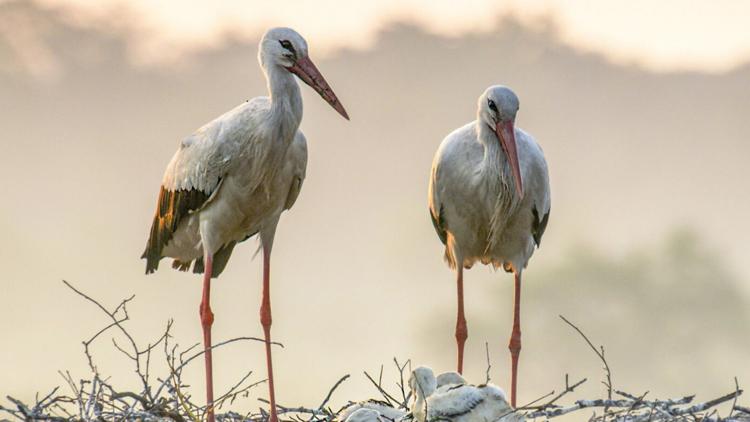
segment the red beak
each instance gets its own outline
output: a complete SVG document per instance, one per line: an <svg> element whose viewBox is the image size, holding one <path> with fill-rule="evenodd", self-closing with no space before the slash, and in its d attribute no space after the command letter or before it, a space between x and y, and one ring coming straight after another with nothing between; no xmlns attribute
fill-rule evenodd
<svg viewBox="0 0 750 422"><path fill-rule="evenodd" d="M307 56L299 59L291 66L286 68L291 72L299 77L303 81L310 86L341 115L349 121L349 116L341 103L322 75L313 63Z"/></svg>
<svg viewBox="0 0 750 422"><path fill-rule="evenodd" d="M510 164L515 181L516 191L520 198L523 198L524 193L518 158L513 122L509 121L496 123L495 129L496 135L499 140L508 160Z"/></svg>

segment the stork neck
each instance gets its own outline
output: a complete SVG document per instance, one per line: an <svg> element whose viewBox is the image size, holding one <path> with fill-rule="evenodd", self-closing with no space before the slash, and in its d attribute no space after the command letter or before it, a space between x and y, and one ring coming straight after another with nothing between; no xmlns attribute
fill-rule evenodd
<svg viewBox="0 0 750 422"><path fill-rule="evenodd" d="M484 156L482 161L481 170L484 180L494 186L501 184L506 186L510 186L512 182L512 175L508 159L494 131L485 123L479 120L477 126L478 138L484 148Z"/></svg>
<svg viewBox="0 0 750 422"><path fill-rule="evenodd" d="M415 400L413 404L411 409L416 421L421 422L427 422L427 417L426 398L433 394L435 390L435 387L431 385L426 386L418 385L415 392Z"/></svg>
<svg viewBox="0 0 750 422"><path fill-rule="evenodd" d="M412 413L416 421L421 422L426 422L426 417L425 398L423 395L418 393L415 401L412 407Z"/></svg>
<svg viewBox="0 0 750 422"><path fill-rule="evenodd" d="M279 136L283 139L291 141L298 128L302 118L303 108L299 86L293 74L283 67L276 65L271 65L266 71L267 75L269 96L271 103L270 117L268 121L271 126L280 131Z"/></svg>

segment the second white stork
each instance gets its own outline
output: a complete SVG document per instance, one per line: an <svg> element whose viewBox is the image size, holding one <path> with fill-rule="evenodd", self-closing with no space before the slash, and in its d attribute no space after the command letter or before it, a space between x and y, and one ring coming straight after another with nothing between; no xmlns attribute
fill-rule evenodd
<svg viewBox="0 0 750 422"><path fill-rule="evenodd" d="M550 209L550 191L547 165L542 150L532 136L514 125L520 101L512 90L504 86L491 86L479 97L477 119L452 132L442 142L434 158L429 188L429 208L433 223L440 239L445 246L445 258L450 267L457 271L457 321L455 333L458 351L458 373L463 371L464 345L468 335L464 312L463 289L463 269L471 268L477 261L514 273L515 281L513 327L509 347L511 354L511 405L516 406L517 367L521 347L520 310L521 275L535 249L540 243L548 221Z"/></svg>
<svg viewBox="0 0 750 422"><path fill-rule="evenodd" d="M257 97L238 106L204 126L182 141L166 170L161 186L156 213L143 257L146 261L146 274L156 271L163 257L173 257L173 268L186 271L192 266L193 272L203 274L203 294L199 310L204 336L208 421L214 422L211 338L211 328L214 318L210 305L210 281L223 271L236 244L258 234L263 248L263 292L260 318L265 338L271 422L277 421L271 352L270 257L276 228L281 213L295 203L305 177L307 158L306 140L299 128L303 112L302 98L294 74L309 85L343 117L349 119L346 111L309 57L307 43L297 32L288 28L275 28L266 32L260 42L258 59L268 82L269 97Z"/></svg>
<svg viewBox="0 0 750 422"><path fill-rule="evenodd" d="M422 366L412 371L409 381L411 395L414 399L410 409L414 422L518 422L524 420L523 416L519 415L509 406L504 393L500 388L491 384L472 385L468 384L460 377L455 377L455 373L450 373L449 377L443 377L443 382L448 379L459 382L440 385L440 375L436 378L432 369Z"/></svg>

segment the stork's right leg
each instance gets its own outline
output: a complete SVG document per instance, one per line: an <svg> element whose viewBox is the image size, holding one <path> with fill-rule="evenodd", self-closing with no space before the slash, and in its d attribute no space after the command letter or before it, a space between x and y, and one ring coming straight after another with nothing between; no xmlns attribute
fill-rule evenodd
<svg viewBox="0 0 750 422"><path fill-rule="evenodd" d="M457 372L462 375L463 367L464 346L468 335L467 326L464 311L463 284L463 267L459 265L457 272L457 320L455 334L458 352Z"/></svg>
<svg viewBox="0 0 750 422"><path fill-rule="evenodd" d="M518 366L518 362L521 349L520 311L521 277L521 272L517 269L514 273L514 312L512 333L509 344L509 348L511 355L512 370L511 375L511 405L514 409L516 406L516 401Z"/></svg>
<svg viewBox="0 0 750 422"><path fill-rule="evenodd" d="M207 422L215 422L214 414L213 385L212 371L211 328L214 318L210 305L210 285L212 273L212 254L206 253L204 259L205 264L204 269L203 292L202 299L199 310L203 332L204 340L204 351L206 378L207 410Z"/></svg>

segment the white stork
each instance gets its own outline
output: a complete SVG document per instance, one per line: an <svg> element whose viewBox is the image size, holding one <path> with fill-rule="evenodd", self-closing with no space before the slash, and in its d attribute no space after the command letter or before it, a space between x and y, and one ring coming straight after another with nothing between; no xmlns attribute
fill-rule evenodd
<svg viewBox="0 0 750 422"><path fill-rule="evenodd" d="M435 422L439 421L462 422L515 422L524 420L523 416L516 413L509 405L502 389L492 384L472 385L461 382L441 385L431 369L427 367L418 367L412 371L409 381L411 395L414 399L410 409L415 422Z"/></svg>
<svg viewBox="0 0 750 422"><path fill-rule="evenodd" d="M547 166L542 150L532 136L514 125L520 102L512 90L503 86L491 86L478 99L477 119L452 132L442 142L433 161L429 190L429 208L434 226L445 247L445 258L450 267L457 270L457 288L458 304L455 336L458 350L458 373L463 371L463 350L468 333L464 314L463 293L463 268L469 269L477 261L513 272L515 277L514 311L513 328L509 346L512 358L511 403L515 408L518 358L521 347L520 314L521 275L535 249L539 245L547 224L550 210L550 192Z"/></svg>
<svg viewBox="0 0 750 422"><path fill-rule="evenodd" d="M347 112L308 56L308 44L297 32L288 28L275 28L266 32L260 42L258 59L267 79L269 96L253 98L205 125L183 140L168 166L161 185L156 212L147 245L142 257L146 259L146 273L155 272L163 257L174 258L172 267L186 272L192 264L194 273L203 273L203 295L199 308L204 338L207 393L207 414L209 422L214 422L211 339L211 327L214 318L210 306L210 281L222 272L236 244L259 233L263 254L263 293L260 318L264 330L271 412L271 422L277 422L272 366L270 330L272 320L269 289L270 257L276 227L281 213L295 203L305 177L307 158L306 140L299 128L303 112L303 104L295 74L313 88L337 111L348 120Z"/></svg>

